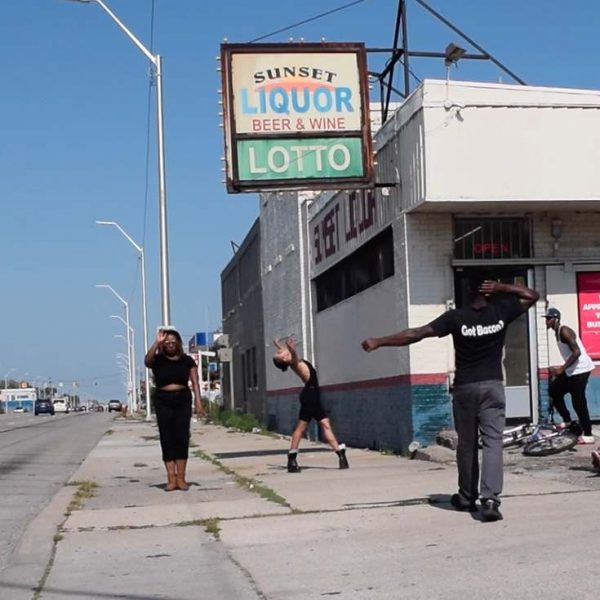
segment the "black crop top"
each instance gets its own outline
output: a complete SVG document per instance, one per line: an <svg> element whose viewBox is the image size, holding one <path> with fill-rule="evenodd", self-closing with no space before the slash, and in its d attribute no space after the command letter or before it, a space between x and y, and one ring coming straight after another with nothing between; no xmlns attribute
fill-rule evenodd
<svg viewBox="0 0 600 600"><path fill-rule="evenodd" d="M155 356L152 368L156 388L162 388L170 384L175 384L187 386L190 376L191 369L197 367L196 363L191 356L184 354L176 360L172 360L160 353Z"/></svg>

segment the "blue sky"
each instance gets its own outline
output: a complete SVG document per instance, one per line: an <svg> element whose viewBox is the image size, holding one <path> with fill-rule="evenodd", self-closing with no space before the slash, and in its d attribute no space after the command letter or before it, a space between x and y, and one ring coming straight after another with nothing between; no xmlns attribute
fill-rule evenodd
<svg viewBox="0 0 600 600"><path fill-rule="evenodd" d="M0 0L0 70L0 200L2 208L0 287L0 375L30 380L51 378L72 393L75 380L83 397L122 398L124 387L114 354L125 351L122 325L108 315L123 313L110 291L93 287L106 282L129 301L141 360L141 309L139 273L134 250L116 229L94 225L96 219L117 220L147 251L149 326L152 335L160 321L157 190L154 103L150 115L150 161L146 178L146 151L148 124L148 61L99 7L62 0ZM222 133L219 124L217 57L220 41L244 42L344 4L349 0L223 0L106 0L109 6L146 45L163 56L169 239L172 320L188 339L194 332L217 327L220 322L220 273L232 256L230 241L240 243L259 212L256 194L228 195L221 182ZM600 5L589 0L520 0L485 2L478 0L429 0L429 3L530 84L597 89L600 85L597 58L600 54ZM265 40L276 43L302 37L307 41L364 41L369 48L391 46L397 0L365 0L348 9ZM436 21L413 0L408 1L410 46L414 50L441 50L458 36ZM489 62L462 62L452 78L511 82ZM446 73L440 60L414 60L411 66L417 77L444 78ZM368 67L379 71L384 57L371 55ZM154 36L150 21L154 4Z"/></svg>

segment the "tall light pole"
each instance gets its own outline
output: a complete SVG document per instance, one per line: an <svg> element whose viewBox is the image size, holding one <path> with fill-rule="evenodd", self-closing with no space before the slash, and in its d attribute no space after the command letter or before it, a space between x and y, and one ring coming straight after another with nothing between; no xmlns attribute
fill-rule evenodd
<svg viewBox="0 0 600 600"><path fill-rule="evenodd" d="M132 407L132 410L138 410L138 404L137 400L139 396L137 392L137 376L136 372L135 349L135 337L134 330L123 318L118 315L110 315L110 318L114 318L119 320L126 326L128 334L128 338L126 338L131 340L131 371L133 375L134 393L134 397L136 398L135 407Z"/></svg>
<svg viewBox="0 0 600 600"><path fill-rule="evenodd" d="M129 362L126 354L118 353L114 356L116 356L117 363L121 370L126 375L125 382L126 390L130 389L129 388L129 381L130 373ZM125 340L126 338L123 336L119 336Z"/></svg>
<svg viewBox="0 0 600 600"><path fill-rule="evenodd" d="M144 247L136 243L133 239L117 222L111 221L96 221L97 224L102 225L113 226L119 230L123 235L134 247L139 254L141 262L142 296L143 325L144 347L144 358L148 351L148 333L147 312L146 289L145 264L145 256ZM146 419L148 422L151 418L150 387L150 381L149 370L146 366L145 371L145 387L146 409Z"/></svg>
<svg viewBox="0 0 600 600"><path fill-rule="evenodd" d="M132 396L131 403L131 410L133 411L136 403L135 392L136 388L135 383L135 374L132 370L131 350L130 349L131 342L129 320L129 306L127 301L121 296L108 284L96 284L96 288L105 288L110 290L124 306L126 317L128 345L129 361L129 367L131 391Z"/></svg>
<svg viewBox="0 0 600 600"><path fill-rule="evenodd" d="M4 388L6 391L7 387L8 381L8 376L17 369L15 368L11 368L5 375L5 383Z"/></svg>
<svg viewBox="0 0 600 600"><path fill-rule="evenodd" d="M163 107L162 70L162 57L158 54L152 54L134 35L107 6L103 0L71 0L76 2L85 3L95 2L101 7L153 65L156 90L157 118L157 139L158 173L159 219L160 272L162 320L163 325L171 325L170 314L170 298L168 248L167 213L166 173L165 160L164 124Z"/></svg>

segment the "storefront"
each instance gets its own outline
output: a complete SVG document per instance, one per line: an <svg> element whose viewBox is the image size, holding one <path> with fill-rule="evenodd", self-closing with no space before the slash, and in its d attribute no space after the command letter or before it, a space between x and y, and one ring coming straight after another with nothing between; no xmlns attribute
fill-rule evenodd
<svg viewBox="0 0 600 600"><path fill-rule="evenodd" d="M263 286L270 291L265 299L265 314L271 304L284 314L302 299L302 340L318 367L324 401L340 438L359 447L405 449L413 439L429 444L441 428L452 426L449 395L454 373L454 356L451 339L428 339L416 345L364 354L360 340L426 324L446 310L465 303L465 278L471 270L485 270L499 280L524 283L540 291L540 302L509 329L503 366L507 391L508 418L534 421L546 415L548 366L561 363L555 340L547 333L542 315L548 305L561 309L564 322L579 333L595 359L600 359L600 161L600 92L446 81L425 81L402 105L375 136L378 187L374 190L323 194L297 214L306 215L306 226L300 221L297 254L268 252L287 261L296 258L300 265L298 287L276 285L278 263L263 257ZM268 387L274 420L285 411L284 387L275 379ZM591 377L587 396L593 418L600 418L600 371ZM284 248L276 229L262 227L263 245Z"/></svg>

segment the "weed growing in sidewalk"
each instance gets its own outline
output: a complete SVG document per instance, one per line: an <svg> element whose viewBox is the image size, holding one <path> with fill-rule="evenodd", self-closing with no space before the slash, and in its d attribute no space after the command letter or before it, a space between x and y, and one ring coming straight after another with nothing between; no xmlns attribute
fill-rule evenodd
<svg viewBox="0 0 600 600"><path fill-rule="evenodd" d="M67 509L68 514L75 510L81 509L85 503L86 499L93 497L94 491L98 486L94 481L74 481L67 484L69 485L78 487Z"/></svg>
<svg viewBox="0 0 600 600"><path fill-rule="evenodd" d="M104 435L108 436L114 434L114 430L110 429L106 431Z"/></svg>
<svg viewBox="0 0 600 600"><path fill-rule="evenodd" d="M241 413L229 410L211 410L208 418L212 421L225 427L235 429L244 432L251 432L257 429L262 429L262 426L254 415Z"/></svg>
<svg viewBox="0 0 600 600"><path fill-rule="evenodd" d="M218 540L220 539L220 535L219 518L209 518L205 519L202 519L186 521L179 522L174 525L177 527L200 526L205 528L206 532L214 536Z"/></svg>
<svg viewBox="0 0 600 600"><path fill-rule="evenodd" d="M272 489L258 482L257 480L239 475L233 470L226 466L213 456L201 450L194 451L194 456L210 462L227 474L232 476L235 480L237 485L259 495L263 498L267 500L283 506L289 507L287 500L279 495Z"/></svg>
<svg viewBox="0 0 600 600"><path fill-rule="evenodd" d="M208 533L213 535L215 539L220 540L220 535L219 518L210 518L208 519L203 519L202 523Z"/></svg>

